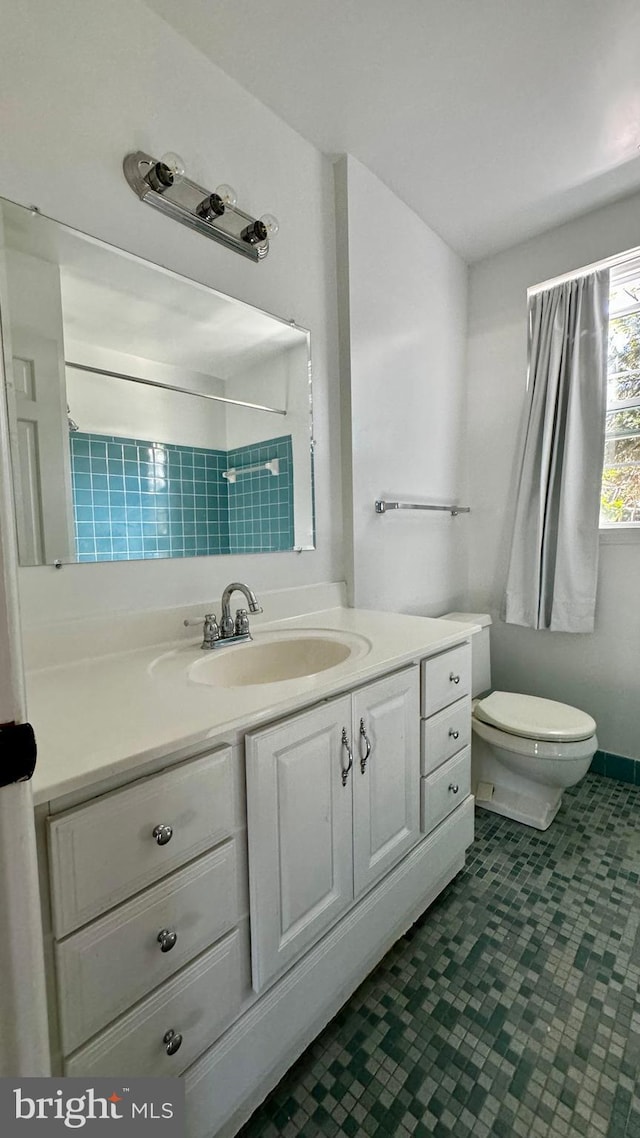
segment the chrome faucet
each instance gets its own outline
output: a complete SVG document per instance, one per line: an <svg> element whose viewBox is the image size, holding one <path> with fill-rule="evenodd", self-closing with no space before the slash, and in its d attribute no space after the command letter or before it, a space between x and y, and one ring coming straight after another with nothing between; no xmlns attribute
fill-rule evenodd
<svg viewBox="0 0 640 1138"><path fill-rule="evenodd" d="M204 621L202 649L216 649L223 646L245 642L252 640L249 625L249 613L259 613L263 611L253 591L244 584L239 582L233 582L226 587L222 595L222 611L219 625L214 613L210 613L205 616ZM249 606L248 610L240 607L236 612L235 619L231 616L230 605L230 597L236 590L243 593ZM200 621L183 620L184 625L200 624Z"/></svg>
<svg viewBox="0 0 640 1138"><path fill-rule="evenodd" d="M230 598L235 591L240 591L244 596L248 604L248 612L253 613L259 613L263 611L253 591L244 584L239 582L233 582L224 589L222 596L221 605L220 633L223 640L239 636L245 639L251 639L249 628L248 613L246 609L237 609L235 622L231 615L230 608Z"/></svg>

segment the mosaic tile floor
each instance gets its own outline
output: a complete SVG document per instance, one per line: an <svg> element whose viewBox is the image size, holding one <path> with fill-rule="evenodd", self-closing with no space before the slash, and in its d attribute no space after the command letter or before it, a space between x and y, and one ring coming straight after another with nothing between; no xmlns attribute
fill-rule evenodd
<svg viewBox="0 0 640 1138"><path fill-rule="evenodd" d="M545 834L478 810L476 840L466 867L415 927L399 942L294 1067L241 1132L243 1138L374 1138L447 1138L511 1138L517 1136L640 1138L640 788L591 774L567 794L557 819Z"/></svg>

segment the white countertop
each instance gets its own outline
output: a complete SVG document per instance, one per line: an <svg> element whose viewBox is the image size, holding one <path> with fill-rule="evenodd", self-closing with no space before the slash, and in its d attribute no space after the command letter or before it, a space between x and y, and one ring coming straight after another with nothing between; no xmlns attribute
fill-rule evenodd
<svg viewBox="0 0 640 1138"><path fill-rule="evenodd" d="M305 629L326 630L364 638L361 649L343 663L314 675L280 682L224 688L194 684L187 676L187 666L204 656L200 649L201 637L185 647L184 640L35 670L27 674L27 702L29 719L37 734L38 760L32 784L35 805L87 787L183 749L275 719L468 639L476 627L445 620L343 608L337 608L261 625L258 633ZM158 659L173 651L170 666L156 664ZM240 653L245 645L218 651Z"/></svg>

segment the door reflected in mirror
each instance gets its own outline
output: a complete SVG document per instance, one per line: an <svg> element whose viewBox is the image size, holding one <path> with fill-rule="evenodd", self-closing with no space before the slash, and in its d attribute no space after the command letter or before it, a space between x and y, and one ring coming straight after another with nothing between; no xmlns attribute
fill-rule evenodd
<svg viewBox="0 0 640 1138"><path fill-rule="evenodd" d="M27 565L281 551L314 548L310 335L306 330L0 199L0 309L20 563Z"/></svg>

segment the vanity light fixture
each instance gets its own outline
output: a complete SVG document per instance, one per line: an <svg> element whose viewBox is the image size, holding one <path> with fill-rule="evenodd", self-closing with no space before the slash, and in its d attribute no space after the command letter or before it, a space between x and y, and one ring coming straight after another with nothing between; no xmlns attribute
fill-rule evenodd
<svg viewBox="0 0 640 1138"><path fill-rule="evenodd" d="M280 229L277 220L271 213L256 219L238 207L234 189L227 184L222 184L213 192L186 178L183 160L176 153L168 153L157 159L141 151L126 155L122 165L127 182L141 200L189 227L255 261L261 260L268 255L270 241Z"/></svg>

